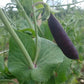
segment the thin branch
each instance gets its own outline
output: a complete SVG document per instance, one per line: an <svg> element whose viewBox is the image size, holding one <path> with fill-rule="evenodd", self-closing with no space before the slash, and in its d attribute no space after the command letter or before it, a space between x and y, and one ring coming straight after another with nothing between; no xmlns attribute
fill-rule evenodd
<svg viewBox="0 0 84 84"><path fill-rule="evenodd" d="M30 19L26 13L23 7L19 1L20 0L15 0L19 6L22 11L24 16L28 23L29 23L30 27L34 29L34 28Z"/></svg>
<svg viewBox="0 0 84 84"><path fill-rule="evenodd" d="M34 18L35 28L36 40L36 54L34 62L35 65L38 57L39 50L38 43L38 30L37 26L36 17L34 9L34 8L33 6L33 10ZM32 0L32 2L33 4L33 0Z"/></svg>

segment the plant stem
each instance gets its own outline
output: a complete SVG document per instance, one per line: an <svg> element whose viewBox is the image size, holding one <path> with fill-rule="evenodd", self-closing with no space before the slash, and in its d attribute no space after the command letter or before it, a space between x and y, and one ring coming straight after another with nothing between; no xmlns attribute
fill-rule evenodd
<svg viewBox="0 0 84 84"><path fill-rule="evenodd" d="M38 58L39 49L38 44L38 30L37 26L36 17L34 10L34 6L33 8L34 20L35 27L36 39L36 54L34 62L35 65L36 63L36 62ZM32 2L33 4L33 0L32 0Z"/></svg>
<svg viewBox="0 0 84 84"><path fill-rule="evenodd" d="M33 63L29 55L29 53L28 53L20 39L12 27L4 14L1 8L0 9L0 17L6 27L4 28L8 30L8 31L12 36L15 40L19 46L25 57L29 63L30 66L33 70L34 66Z"/></svg>
<svg viewBox="0 0 84 84"><path fill-rule="evenodd" d="M37 26L37 27L42 36L44 36L44 34L38 25Z"/></svg>
<svg viewBox="0 0 84 84"><path fill-rule="evenodd" d="M6 79L0 79L0 82L6 82L16 84L18 84L12 80Z"/></svg>
<svg viewBox="0 0 84 84"><path fill-rule="evenodd" d="M31 24L33 24L30 20L23 7L19 1L20 0L15 0L19 6L22 11L24 16L28 23L29 23L30 27L34 29L34 26ZM43 35L43 32L39 29L41 28L37 27L42 35Z"/></svg>
<svg viewBox="0 0 84 84"><path fill-rule="evenodd" d="M23 7L19 1L20 0L15 0L19 6L22 11L24 16L28 23L29 23L30 27L34 29L34 28L30 19L26 13Z"/></svg>
<svg viewBox="0 0 84 84"><path fill-rule="evenodd" d="M33 9L34 19L35 25L36 37L36 56L34 62L35 65L37 61L40 48L37 46L39 46L38 39L38 30L39 29L40 30L41 33L41 30L40 29L37 25L36 20L35 12L34 11L34 7L39 4L42 4L47 6L47 8L49 15L47 16L50 16L50 8L46 3L42 2L38 2L34 4L33 5ZM38 29L37 29L37 27L38 27L38 28Z"/></svg>

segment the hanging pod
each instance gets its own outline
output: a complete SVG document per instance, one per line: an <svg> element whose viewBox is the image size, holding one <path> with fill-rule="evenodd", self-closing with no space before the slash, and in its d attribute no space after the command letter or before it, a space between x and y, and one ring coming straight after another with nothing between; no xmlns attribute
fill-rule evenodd
<svg viewBox="0 0 84 84"><path fill-rule="evenodd" d="M66 56L71 59L79 59L78 53L76 49L71 41L66 33L61 25L51 13L50 16L48 20L48 24L51 32L57 44L61 49Z"/></svg>

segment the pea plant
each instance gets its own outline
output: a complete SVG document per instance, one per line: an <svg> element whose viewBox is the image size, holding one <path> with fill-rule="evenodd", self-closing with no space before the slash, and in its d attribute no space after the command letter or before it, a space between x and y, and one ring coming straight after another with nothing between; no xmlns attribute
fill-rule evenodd
<svg viewBox="0 0 84 84"><path fill-rule="evenodd" d="M5 29L9 32L10 36L9 43L9 48L7 61L5 64L4 57L2 56L0 56L0 84L10 83L17 84L69 84L74 74L78 75L80 74L75 74L79 72L77 71L75 71L75 69L80 67L79 62L79 56L77 51L72 42L62 27L62 26L59 22L55 17L54 15L56 12L51 9L46 3L42 2L36 2L28 0L32 9L28 8L26 9L26 7L27 2L23 3L24 1L15 0L17 8L17 12L15 13L17 17L16 19L19 18L21 19L22 17L22 22L14 22L15 17L11 20L7 17L6 12L8 11L4 11L1 7L0 10L0 18L2 21L5 27L3 28ZM23 25L24 21L26 21L26 25L24 28ZM39 20L41 24L39 27L38 22ZM73 66L74 65L78 66L74 69ZM20 12L22 13L18 16L19 13L18 12ZM11 14L8 15L12 18ZM16 25L14 24L18 24L21 26ZM39 16L40 14L40 18L38 18ZM18 81L15 81L16 79ZM31 12L30 14L28 13ZM15 5L14 3L13 5ZM27 6L29 6L28 4ZM40 5L40 9L39 7ZM24 10L28 10L26 11ZM15 80L13 80L14 78ZM19 28L20 27L22 28ZM76 82L77 84L77 81Z"/></svg>

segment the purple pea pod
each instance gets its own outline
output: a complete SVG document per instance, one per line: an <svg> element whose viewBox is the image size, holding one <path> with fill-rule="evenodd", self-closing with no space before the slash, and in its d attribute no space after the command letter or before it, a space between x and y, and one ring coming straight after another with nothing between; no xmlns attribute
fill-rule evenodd
<svg viewBox="0 0 84 84"><path fill-rule="evenodd" d="M77 51L72 42L69 38L68 36L61 25L51 13L50 16L48 20L48 24L51 32L57 44L63 52L65 55L66 56L71 59L79 59L79 56Z"/></svg>

